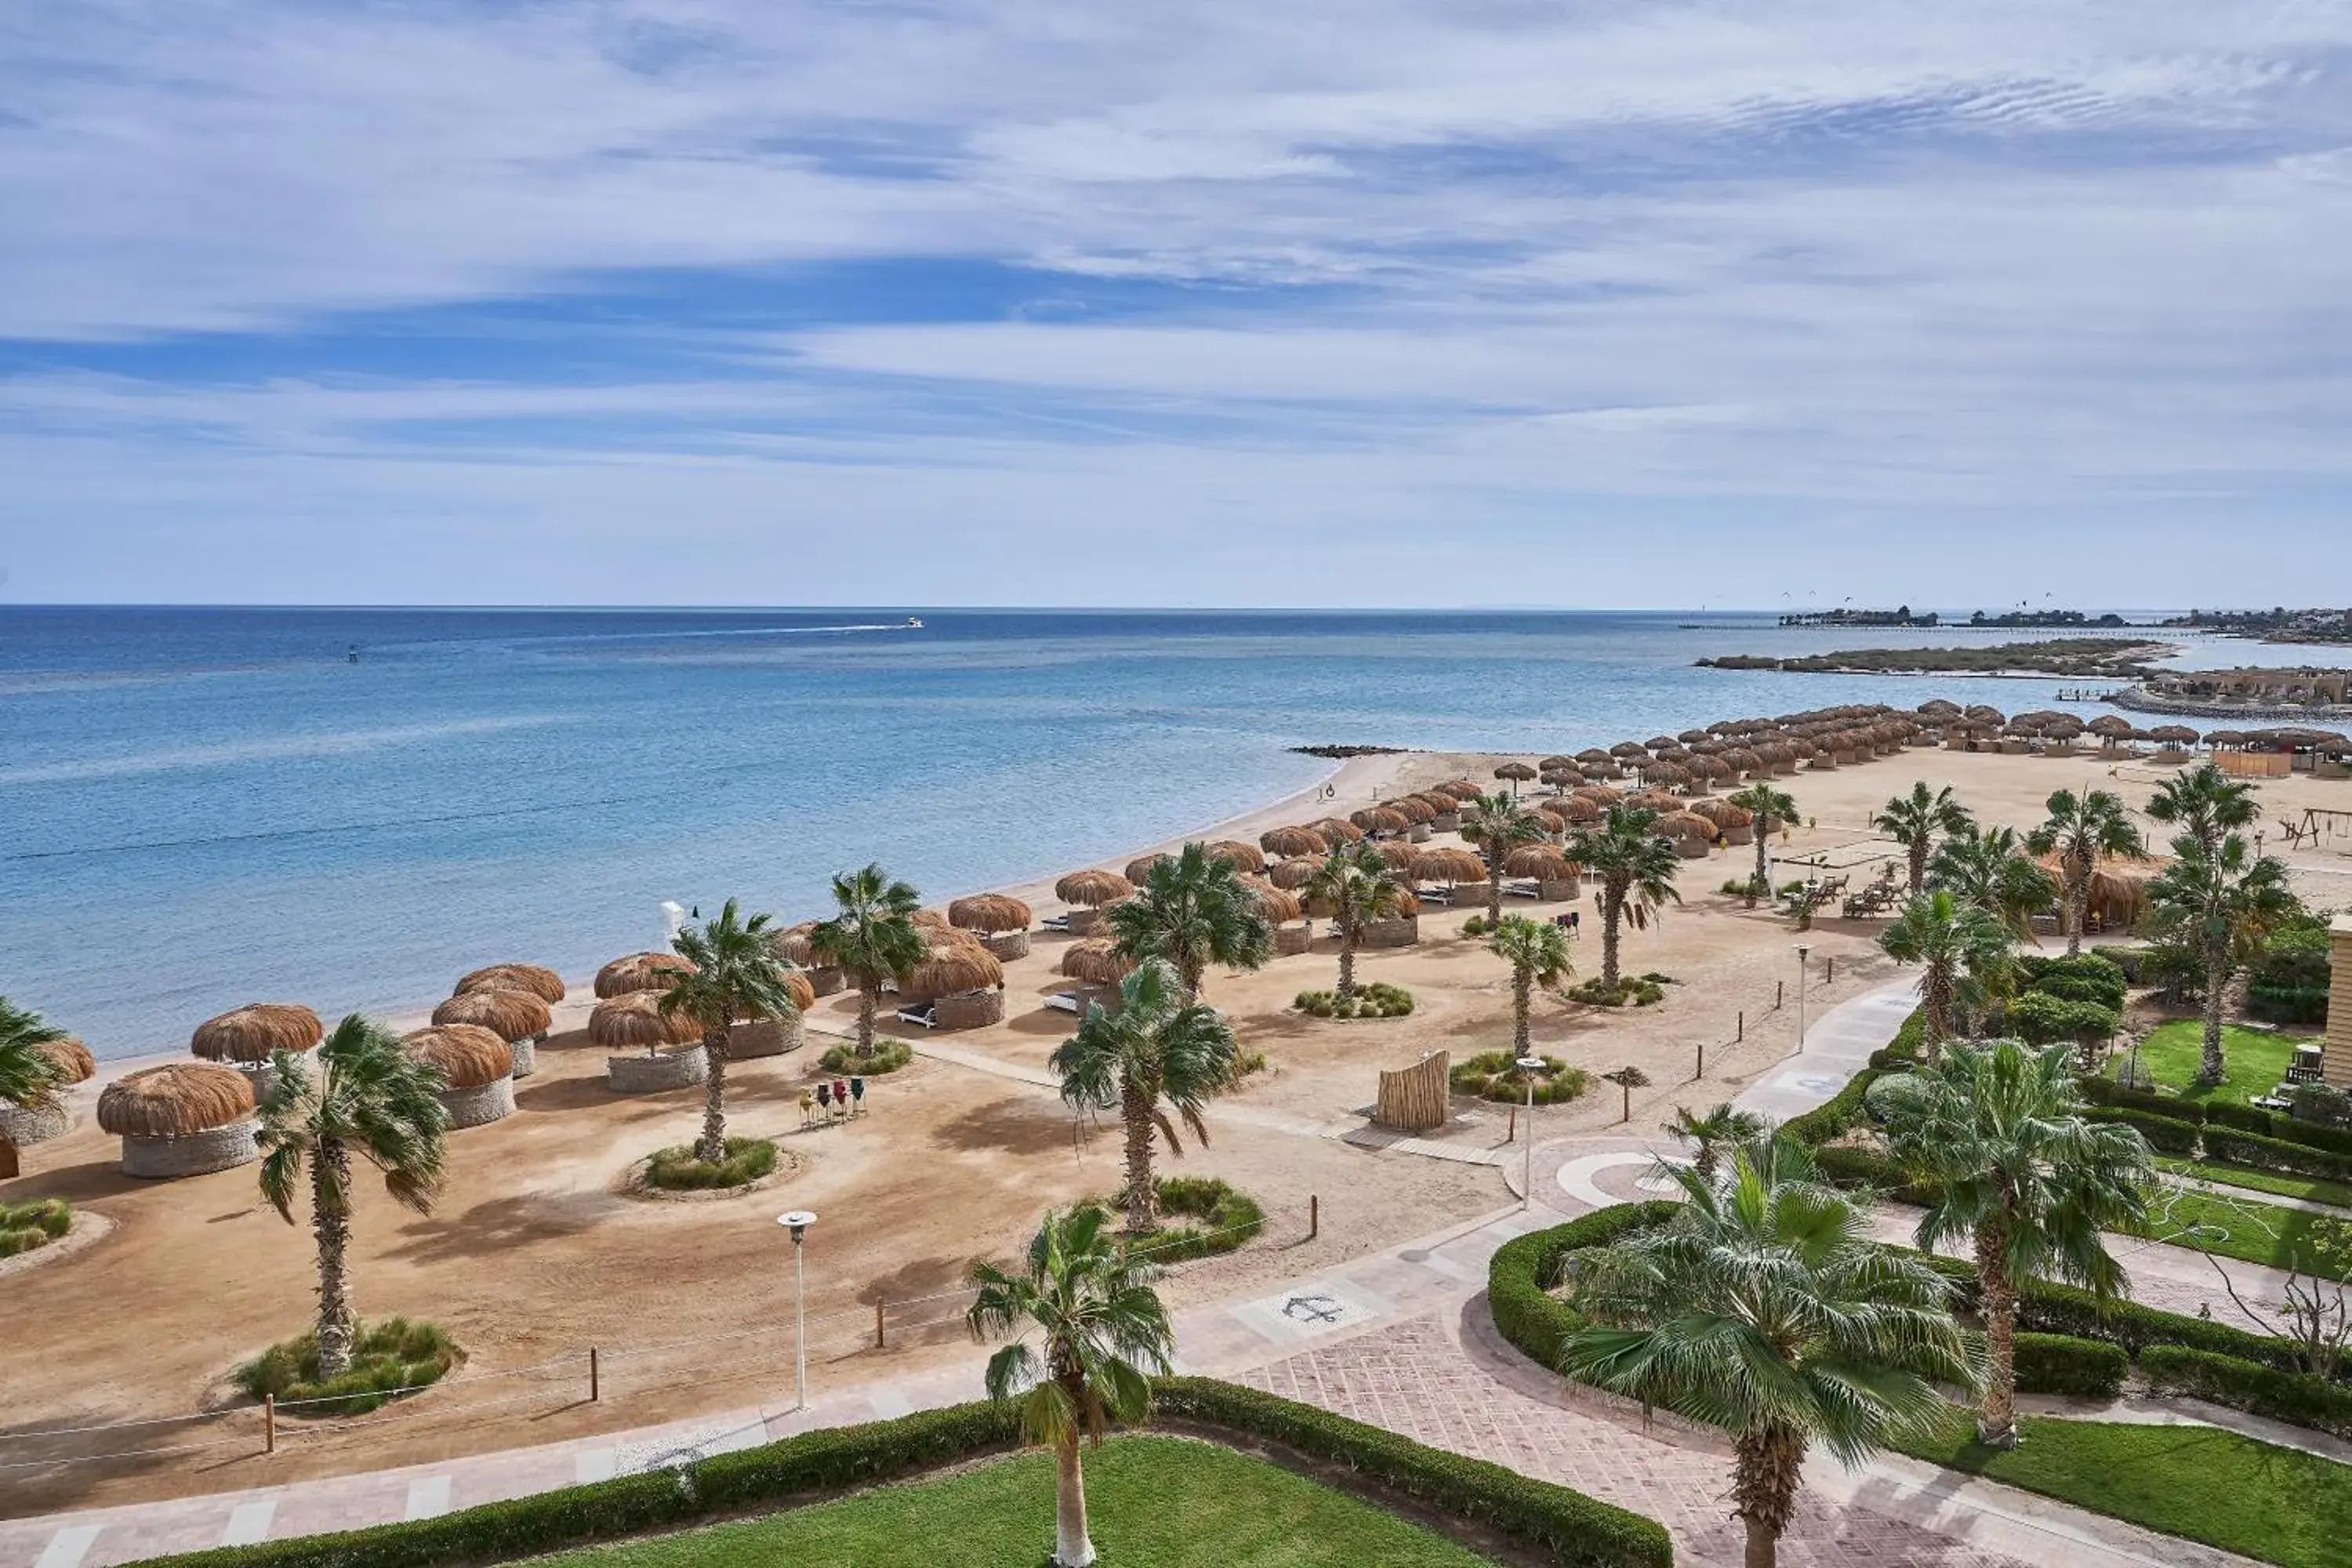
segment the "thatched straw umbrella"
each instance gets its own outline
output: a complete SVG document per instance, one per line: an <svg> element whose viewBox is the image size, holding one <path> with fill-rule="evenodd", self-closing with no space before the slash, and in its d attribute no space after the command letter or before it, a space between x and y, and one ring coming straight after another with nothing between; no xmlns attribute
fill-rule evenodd
<svg viewBox="0 0 2352 1568"><path fill-rule="evenodd" d="M475 1025L458 1023L415 1031L403 1037L403 1049L411 1058L434 1068L441 1073L444 1086L437 1095L448 1112L451 1129L468 1128L499 1121L514 1111L514 1058L509 1044L493 1030Z"/></svg>
<svg viewBox="0 0 2352 1568"><path fill-rule="evenodd" d="M1117 985L1136 965L1121 954L1111 939L1097 938L1072 942L1062 952L1061 973L1067 977L1094 984Z"/></svg>
<svg viewBox="0 0 2352 1568"><path fill-rule="evenodd" d="M484 989L460 993L441 1004L431 1016L435 1026L474 1026L490 1030L510 1047L512 1075L528 1078L535 1069L535 1048L553 1026L550 1006L540 995L522 990Z"/></svg>
<svg viewBox="0 0 2352 1568"><path fill-rule="evenodd" d="M1534 809L1529 814L1545 833L1555 836L1564 834L1569 825L1569 818L1559 807L1559 802L1553 805Z"/></svg>
<svg viewBox="0 0 2352 1568"><path fill-rule="evenodd" d="M692 969L688 962L676 953L657 951L628 954L609 963L598 972L593 984L593 993L599 999L609 999L631 993L661 991L674 983L674 976Z"/></svg>
<svg viewBox="0 0 2352 1568"><path fill-rule="evenodd" d="M1328 852L1330 844L1323 836L1309 826L1292 826L1271 828L1260 836L1260 847L1268 853L1283 857L1304 856L1322 856Z"/></svg>
<svg viewBox="0 0 2352 1568"><path fill-rule="evenodd" d="M1487 868L1482 858L1470 850L1448 847L1423 851L1412 858L1409 870L1416 880L1456 886L1470 883L1484 883L1487 879Z"/></svg>
<svg viewBox="0 0 2352 1568"><path fill-rule="evenodd" d="M194 1061L171 1063L133 1072L108 1086L100 1094L98 1110L100 1127L122 1139L121 1169L125 1174L147 1179L204 1174L247 1163L257 1158L254 1085L246 1074L227 1067Z"/></svg>
<svg viewBox="0 0 2352 1568"><path fill-rule="evenodd" d="M776 956L799 968L805 975L814 996L820 997L832 994L841 990L846 982L843 972L836 966L818 964L815 961L814 933L818 921L803 921L771 933L768 939L770 949Z"/></svg>
<svg viewBox="0 0 2352 1568"><path fill-rule="evenodd" d="M1267 879L1257 877L1244 877L1244 883L1256 898L1262 914L1271 922L1278 926L1302 919L1305 910L1299 900Z"/></svg>
<svg viewBox="0 0 2352 1568"><path fill-rule="evenodd" d="M1696 859L1706 855L1720 829L1706 817L1688 811L1680 811L1661 818L1657 831L1675 841L1678 852L1685 858Z"/></svg>
<svg viewBox="0 0 2352 1568"><path fill-rule="evenodd" d="M591 1012L586 1030L590 1045L607 1049L654 1051L664 1046L700 1047L701 1026L683 1015L673 1016L663 1014L658 992L627 992L600 1003Z"/></svg>
<svg viewBox="0 0 2352 1568"><path fill-rule="evenodd" d="M1494 770L1494 777L1509 782L1513 787L1513 795L1517 795L1517 786L1521 783L1535 780L1538 775L1538 770L1526 763L1515 761L1502 763Z"/></svg>
<svg viewBox="0 0 2352 1568"><path fill-rule="evenodd" d="M1030 950L1029 926L1034 922L1034 911L1026 902L1002 893L986 893L956 900L949 907L949 921L954 928L981 933L984 947L1003 963L1026 956Z"/></svg>
<svg viewBox="0 0 2352 1568"><path fill-rule="evenodd" d="M74 1117L61 1098L38 1110L0 1101L0 1143L22 1148L59 1137L73 1130ZM85 1044L78 1038L68 1037L38 1044L33 1047L54 1064L62 1084L70 1085L87 1081L97 1074L96 1061Z"/></svg>
<svg viewBox="0 0 2352 1568"><path fill-rule="evenodd" d="M1386 803L1386 807L1405 816L1409 825L1425 826L1433 821L1438 815L1437 811L1417 797L1407 795L1394 798Z"/></svg>
<svg viewBox="0 0 2352 1568"><path fill-rule="evenodd" d="M1299 889L1315 875L1319 864L1319 857L1300 857L1276 862L1269 870L1268 879L1276 887L1286 890Z"/></svg>
<svg viewBox="0 0 2352 1568"><path fill-rule="evenodd" d="M1391 841L1375 846L1375 853L1391 871L1408 871L1423 851L1409 843L1399 841Z"/></svg>
<svg viewBox="0 0 2352 1568"><path fill-rule="evenodd" d="M1372 807L1352 813L1351 819L1368 834L1394 833L1406 831L1410 826L1408 819L1400 813L1388 807Z"/></svg>
<svg viewBox="0 0 2352 1568"><path fill-rule="evenodd" d="M1556 814L1570 825L1601 820L1606 814L1606 805L1580 792L1566 796L1559 804Z"/></svg>
<svg viewBox="0 0 2352 1568"><path fill-rule="evenodd" d="M1572 797L1588 800L1605 807L1621 803L1625 797L1624 792L1608 784L1589 784L1572 792Z"/></svg>
<svg viewBox="0 0 2352 1568"><path fill-rule="evenodd" d="M1486 793L1476 781L1465 778L1458 778L1430 786L1434 790L1453 797L1458 802L1469 800Z"/></svg>
<svg viewBox="0 0 2352 1568"><path fill-rule="evenodd" d="M1256 847L1236 840L1220 840L1208 843L1204 849L1205 857L1211 861L1223 863L1243 873L1255 874L1264 872L1265 862L1264 856Z"/></svg>
<svg viewBox="0 0 2352 1568"><path fill-rule="evenodd" d="M928 957L898 985L898 994L908 1003L922 1003L960 993L1003 986L1004 971L993 955L976 944L953 943L931 947Z"/></svg>
<svg viewBox="0 0 2352 1568"><path fill-rule="evenodd" d="M1564 754L1553 754L1538 761L1535 765L1539 773L1572 769L1575 765L1577 759Z"/></svg>
<svg viewBox="0 0 2352 1568"><path fill-rule="evenodd" d="M1349 821L1336 817L1327 817L1310 825L1313 831L1321 836L1332 846L1360 841L1366 837L1365 831Z"/></svg>
<svg viewBox="0 0 2352 1568"><path fill-rule="evenodd" d="M64 1084L70 1085L88 1081L97 1074L97 1065L94 1057L85 1043L78 1038L69 1037L38 1045L35 1048L50 1058L57 1068Z"/></svg>
<svg viewBox="0 0 2352 1568"><path fill-rule="evenodd" d="M563 1002L568 989L555 970L538 965L509 962L478 969L460 978L453 989L453 994L485 989L509 989L530 992L551 1005Z"/></svg>
<svg viewBox="0 0 2352 1568"><path fill-rule="evenodd" d="M299 1005L261 1003L241 1007L200 1024L191 1038L191 1053L203 1059L247 1064L265 1064L276 1051L299 1053L314 1048L323 1037L324 1029L315 1011Z"/></svg>
<svg viewBox="0 0 2352 1568"><path fill-rule="evenodd" d="M1066 925L1072 935L1087 935L1101 927L1104 909L1133 895L1136 887L1129 879L1116 873L1098 869L1085 869L1066 875L1055 883L1055 897L1075 907Z"/></svg>
<svg viewBox="0 0 2352 1568"><path fill-rule="evenodd" d="M2150 738L2170 750L2184 746L2194 747L2200 740L2199 731L2185 725L2168 724L2156 727L2149 731Z"/></svg>
<svg viewBox="0 0 2352 1568"><path fill-rule="evenodd" d="M1161 860L1172 860L1175 857L1162 852L1136 858L1126 865L1123 874L1128 882L1139 887L1147 880L1153 868Z"/></svg>

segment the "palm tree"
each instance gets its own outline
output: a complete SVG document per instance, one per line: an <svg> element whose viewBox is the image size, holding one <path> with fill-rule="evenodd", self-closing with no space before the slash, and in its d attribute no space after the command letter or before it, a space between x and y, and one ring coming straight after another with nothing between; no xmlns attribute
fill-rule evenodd
<svg viewBox="0 0 2352 1568"><path fill-rule="evenodd" d="M1758 1144L1766 1135L1769 1126L1762 1116L1737 1109L1730 1101L1721 1101L1703 1115L1677 1106L1674 1119L1664 1124L1662 1129L1692 1152L1691 1168L1707 1185L1714 1185L1726 1155Z"/></svg>
<svg viewBox="0 0 2352 1568"><path fill-rule="evenodd" d="M877 862L860 870L835 875L831 888L839 912L810 932L811 952L821 964L840 968L859 991L856 1051L861 1059L872 1058L876 1018L885 982L904 980L927 956L928 945L910 918L921 903L919 892L908 883L891 879Z"/></svg>
<svg viewBox="0 0 2352 1568"><path fill-rule="evenodd" d="M1890 798L1883 810L1872 818L1870 826L1905 847L1908 858L1908 891L1916 896L1925 886L1927 862L1937 834L1955 834L1973 826L1973 819L1948 785L1932 792L1926 781L1917 781L1909 794Z"/></svg>
<svg viewBox="0 0 2352 1568"><path fill-rule="evenodd" d="M697 1155L707 1163L717 1164L725 1161L725 1079L732 1024L788 1016L798 1011L786 985L794 966L775 954L767 941L771 916L761 912L742 921L735 900L729 899L719 917L701 927L683 927L673 941L674 950L692 965L661 994L659 1007L664 1016L690 1018L701 1027L708 1058L703 1127Z"/></svg>
<svg viewBox="0 0 2352 1568"><path fill-rule="evenodd" d="M2233 779L2210 760L2195 768L2171 776L2158 784L2147 805L2147 815L2153 820L2193 835L2211 852L2218 852L2223 833L2250 826L2258 816L2254 785L2249 781Z"/></svg>
<svg viewBox="0 0 2352 1568"><path fill-rule="evenodd" d="M1892 1441L1933 1431L1946 1409L1937 1383L1978 1384L1979 1369L1969 1343L1950 1315L1950 1288L1927 1259L1875 1243L1864 1210L1849 1195L1819 1184L1793 1146L1777 1142L1735 1153L1729 1171L1708 1182L1689 1167L1673 1172L1687 1200L1666 1225L1576 1258L1573 1303L1592 1325L1570 1336L1562 1361L1567 1374L1724 1430L1734 1445L1733 1514L1747 1524L1747 1568L1774 1568L1778 1541L1790 1521L1807 1450L1818 1440L1850 1467Z"/></svg>
<svg viewBox="0 0 2352 1568"><path fill-rule="evenodd" d="M2069 958L2080 954L2092 878L2102 857L2143 855L2146 844L2137 828L2131 823L2122 800L2110 792L2094 789L2080 796L2062 787L2047 798L2048 817L2027 837L2026 847L2034 855L2059 855Z"/></svg>
<svg viewBox="0 0 2352 1568"><path fill-rule="evenodd" d="M2243 835L2229 831L2211 849L2190 830L2174 839L2176 859L2149 883L2148 893L2158 937L2189 945L2202 961L2205 972L2202 1050L2197 1082L2207 1087L2220 1082L2227 1070L2222 1047L2223 994L2235 971L2257 952L2263 939L2300 910L2300 903L2288 886L2286 868L2277 858L2252 856Z"/></svg>
<svg viewBox="0 0 2352 1568"><path fill-rule="evenodd" d="M1257 970L1273 955L1273 927L1256 896L1229 862L1210 858L1202 843L1187 843L1177 856L1156 858L1137 893L1108 910L1107 921L1121 956L1138 963L1157 958L1175 967L1188 999L1198 998L1206 966L1213 962L1233 969Z"/></svg>
<svg viewBox="0 0 2352 1568"><path fill-rule="evenodd" d="M970 1277L977 1293L967 1321L978 1340L1034 1328L1044 1342L1034 1350L1024 1337L996 1351L987 1364L984 1387L993 1401L1018 1401L1022 1429L1028 1440L1054 1447L1056 1454L1056 1544L1052 1562L1060 1568L1086 1568L1097 1560L1087 1529L1080 1453L1082 1435L1098 1442L1113 1420L1137 1422L1149 1412L1151 1376L1170 1371L1173 1333L1164 1307L1152 1287L1160 1272L1132 1257L1108 1228L1105 1210L1085 1204L1065 1215L1049 1211L1029 1247L1024 1269L1014 1274L976 1262Z"/></svg>
<svg viewBox="0 0 2352 1568"><path fill-rule="evenodd" d="M1937 847L1928 868L1928 887L1944 888L1995 917L2016 939L2032 940L2032 918L2047 911L2059 901L2058 883L2025 852L2015 829L2006 826L1988 829L1973 826L1948 837Z"/></svg>
<svg viewBox="0 0 2352 1568"><path fill-rule="evenodd" d="M1554 989L1573 972L1564 931L1552 922L1515 915L1499 920L1487 937L1487 948L1512 967L1514 1032L1514 1057L1523 1058L1531 1053L1531 995L1534 986Z"/></svg>
<svg viewBox="0 0 2352 1568"><path fill-rule="evenodd" d="M1475 795L1460 807L1459 830L1462 838L1480 850L1486 861L1488 876L1486 923L1493 925L1501 920L1501 893L1507 858L1514 848L1546 837L1546 832L1531 808L1521 804L1514 795L1498 793Z"/></svg>
<svg viewBox="0 0 2352 1568"><path fill-rule="evenodd" d="M1119 1011L1108 1014L1099 1004L1090 1005L1077 1032L1055 1050L1048 1065L1060 1076L1063 1099L1076 1110L1118 1110L1126 1132L1126 1206L1129 1231L1141 1236L1158 1226L1152 1170L1156 1133L1180 1157L1183 1151L1167 1105L1203 1144L1209 1140L1202 1112L1207 1101L1233 1075L1237 1049L1231 1029L1217 1010L1190 1000L1173 966L1154 957L1122 979Z"/></svg>
<svg viewBox="0 0 2352 1568"><path fill-rule="evenodd" d="M1568 847L1569 858L1583 865L1601 884L1602 948L1601 983L1606 989L1618 987L1621 923L1629 919L1640 929L1666 901L1681 902L1674 885L1681 859L1672 843L1657 835L1658 814L1645 808L1612 805L1600 826L1579 830Z"/></svg>
<svg viewBox="0 0 2352 1568"><path fill-rule="evenodd" d="M2012 961L2011 933L1992 915L1942 888L1914 896L1879 938L1879 946L1895 962L1924 965L1920 987L1925 1007L1927 1056L1932 1062L1952 1032L1954 1004L1978 1006L1990 990L1998 988Z"/></svg>
<svg viewBox="0 0 2352 1568"><path fill-rule="evenodd" d="M1355 994L1354 963L1365 925L1390 917L1403 906L1404 890L1390 878L1385 863L1369 841L1334 845L1300 889L1311 905L1329 909L1341 942L1336 996L1344 1001Z"/></svg>
<svg viewBox="0 0 2352 1568"><path fill-rule="evenodd" d="M410 1058L394 1033L357 1014L347 1016L317 1048L315 1068L284 1050L273 1058L274 1083L259 1107L260 1192L291 1225L295 1190L307 1164L319 1279L317 1328L319 1374L330 1380L350 1368L355 1326L348 1295L348 1253L352 1200L352 1157L355 1153L378 1168L392 1198L418 1214L429 1214L442 1180L447 1113L438 1095L445 1084L437 1069Z"/></svg>
<svg viewBox="0 0 2352 1568"><path fill-rule="evenodd" d="M0 1102L32 1112L44 1112L54 1107L66 1075L57 1059L44 1047L68 1038L63 1031L47 1024L39 1014L16 1006L0 995ZM15 1178L19 1173L17 1148L5 1128L0 1126L0 1179Z"/></svg>
<svg viewBox="0 0 2352 1568"><path fill-rule="evenodd" d="M1757 896L1770 899L1772 890L1769 879L1769 847L1771 835L1780 825L1796 821L1800 811L1791 795L1776 786L1768 777L1759 777L1727 797L1730 804L1748 812L1752 817L1757 866L1752 885Z"/></svg>
<svg viewBox="0 0 2352 1568"><path fill-rule="evenodd" d="M2104 1247L2103 1230L2132 1228L2146 1218L2144 1188L2154 1178L2146 1144L2134 1128L2086 1121L2064 1044L2038 1050L2007 1039L1979 1045L1957 1042L1936 1062L1908 1077L1912 1091L1892 1102L1888 1133L1897 1161L1938 1193L1918 1224L1915 1239L1924 1251L1963 1237L1973 1244L1990 1363L1978 1424L1979 1441L1991 1447L2015 1446L2013 1340L2019 1288L2028 1280L2054 1279L2087 1288L2103 1302L2125 1288L2124 1269Z"/></svg>

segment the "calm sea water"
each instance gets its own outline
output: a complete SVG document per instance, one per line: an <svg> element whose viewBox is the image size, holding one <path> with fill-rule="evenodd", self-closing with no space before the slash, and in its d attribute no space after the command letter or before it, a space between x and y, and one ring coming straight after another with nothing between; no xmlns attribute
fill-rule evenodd
<svg viewBox="0 0 2352 1568"><path fill-rule="evenodd" d="M1738 716L1850 701L1917 702L1938 691L2015 709L2051 704L2062 682L1922 682L1697 670L1699 656L1950 639L1950 633L1781 632L1759 615L845 612L508 611L0 607L0 991L42 1009L109 1057L181 1048L194 1022L248 999L304 999L326 1014L423 1005L469 966L515 957L581 974L614 953L658 942L663 899L712 909L731 893L789 920L818 913L830 873L877 858L937 898L1068 868L1228 816L1316 780L1329 765L1284 748L1323 741L1465 750L1569 751Z"/></svg>

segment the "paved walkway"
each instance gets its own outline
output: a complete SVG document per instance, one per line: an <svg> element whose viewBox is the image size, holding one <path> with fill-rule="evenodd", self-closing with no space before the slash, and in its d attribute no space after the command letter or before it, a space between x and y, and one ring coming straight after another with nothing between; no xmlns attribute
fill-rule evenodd
<svg viewBox="0 0 2352 1568"><path fill-rule="evenodd" d="M1740 1562L1740 1532L1727 1519L1728 1459L1720 1437L1658 1421L1589 1390L1572 1390L1496 1340L1480 1298L1491 1254L1507 1239L1623 1194L1573 1194L1559 1173L1588 1156L1538 1151L1538 1201L1293 1282L1256 1299L1193 1309L1176 1318L1181 1367L1264 1386L1606 1498L1665 1521L1685 1563L1727 1566ZM749 1446L817 1426L870 1420L976 1396L982 1351L929 1373L824 1393L805 1411L775 1405L560 1444L258 1489L0 1523L0 1568L102 1568L151 1555L415 1518ZM2055 1562L2092 1568L2220 1568L2239 1560L1930 1466L1885 1458L1850 1474L1818 1458L1781 1559L1792 1568L2020 1568ZM1814 1063L1847 1059L1892 1008L1886 988L1825 1015L1803 1061L1773 1071L1750 1089L1787 1115L1836 1090L1843 1076ZM1590 1179L1631 1183L1650 1155L1622 1138Z"/></svg>

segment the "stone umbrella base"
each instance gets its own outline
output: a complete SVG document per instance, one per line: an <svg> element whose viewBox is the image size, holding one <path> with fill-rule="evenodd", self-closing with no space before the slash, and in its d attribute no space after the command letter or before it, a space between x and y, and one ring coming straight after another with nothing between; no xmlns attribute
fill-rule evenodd
<svg viewBox="0 0 2352 1568"><path fill-rule="evenodd" d="M126 1175L146 1179L163 1179L206 1174L252 1163L259 1157L257 1141L257 1121L247 1120L180 1137L125 1137L122 1141L121 1169Z"/></svg>
<svg viewBox="0 0 2352 1568"><path fill-rule="evenodd" d="M452 1131L493 1123L513 1113L516 1108L512 1076L508 1074L484 1085L444 1091L439 1097L449 1114L449 1124Z"/></svg>
<svg viewBox="0 0 2352 1568"><path fill-rule="evenodd" d="M702 1082L708 1078L708 1058L704 1047L699 1043L654 1054L613 1055L607 1060L608 1086L617 1093L631 1094L659 1092Z"/></svg>

